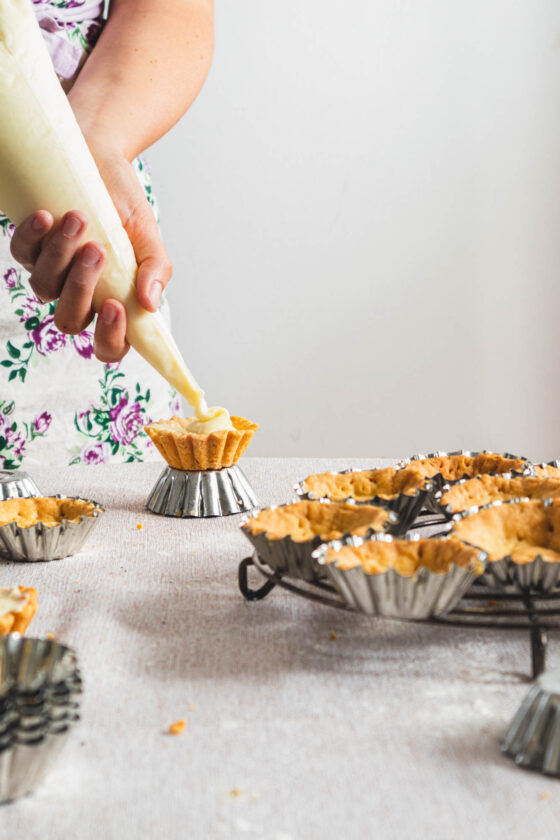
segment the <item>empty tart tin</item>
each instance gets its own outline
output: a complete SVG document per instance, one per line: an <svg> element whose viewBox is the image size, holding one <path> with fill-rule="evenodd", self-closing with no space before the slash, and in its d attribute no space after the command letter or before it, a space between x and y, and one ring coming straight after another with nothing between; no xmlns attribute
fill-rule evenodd
<svg viewBox="0 0 560 840"><path fill-rule="evenodd" d="M560 670L554 670L540 676L524 699L505 734L501 747L503 752L515 761L519 766L553 776L560 777Z"/></svg>
<svg viewBox="0 0 560 840"><path fill-rule="evenodd" d="M287 533L283 536L278 536L266 530L253 531L251 524L263 514L267 517L271 512L288 512L302 505L308 504L340 513L346 520L338 531L341 540L345 540L353 533L368 535L381 530L392 533L400 529L397 515L392 511L382 508L371 506L332 502L324 500L307 500L261 509L244 518L241 524L241 530L255 549L260 559L278 574L311 582L316 582L327 578L326 570L314 558L313 553L320 545L333 538L329 536L323 537L319 535L298 539L295 533ZM353 518L361 521L348 530ZM369 519L371 524L363 524L363 519ZM371 516L367 515L371 507Z"/></svg>
<svg viewBox="0 0 560 840"><path fill-rule="evenodd" d="M436 495L439 491L443 491L462 479L473 477L480 474L500 474L508 472L514 475L528 475L532 473L532 464L524 457L505 452L500 454L488 451L455 450L457 451L438 451L427 454L416 454L399 462L399 466L417 469L423 469L422 465L417 462L435 459L452 458L457 460L459 469L467 467L468 463L471 459L477 459L479 463L477 471L473 474L464 470L454 478L450 478L437 471L426 475L426 479L432 483L426 502L426 507L436 513L440 512L439 504Z"/></svg>
<svg viewBox="0 0 560 840"><path fill-rule="evenodd" d="M18 497L29 497L41 495L40 494L36 484L26 472L19 470L0 470L0 501Z"/></svg>
<svg viewBox="0 0 560 840"><path fill-rule="evenodd" d="M105 509L95 501L75 496L63 496L59 495L39 498L77 500L95 505L90 515L81 515L78 521L63 519L59 524L50 526L39 520L28 527L20 527L14 521L0 527L0 559L21 562L28 562L57 560L73 555L80 551Z"/></svg>
<svg viewBox="0 0 560 840"><path fill-rule="evenodd" d="M64 745L73 725L79 718L79 698L81 687L76 654L68 647L46 639L23 639L17 633L0 639L0 802L4 803L32 792L45 776Z"/></svg>
<svg viewBox="0 0 560 840"><path fill-rule="evenodd" d="M293 486L297 498L312 500L327 500L339 502L352 502L358 504L366 504L385 508L396 513L398 520L398 534L404 534L409 529L424 506L432 487L431 482L425 481L419 486L411 488L411 492L399 492L393 495L383 495L375 494L368 498L364 497L356 498L351 495L347 495L343 497L321 494L315 495L309 488L306 483L312 476L307 477ZM348 476L351 480L357 476L391 471L395 473L405 471L403 467L389 467L377 469L348 469L324 474L329 477Z"/></svg>
<svg viewBox="0 0 560 840"><path fill-rule="evenodd" d="M457 552L458 543L445 539L422 539L415 536L395 541L390 535L378 534L366 539L354 538L346 542L336 541L320 546L314 553L314 558L325 567L332 581L350 607L371 616L410 620L421 620L444 615L455 607L476 578L485 570L486 556L484 551L464 546ZM363 546L367 544L380 545L384 543L394 543L396 552L400 547L406 555L406 543L415 544L419 552L423 549L441 554L440 562L448 562L448 572L436 572L423 565L410 575L402 574L391 567L375 572L365 570L363 564L343 557L342 551ZM462 560L462 565L452 561L452 555Z"/></svg>
<svg viewBox="0 0 560 840"><path fill-rule="evenodd" d="M454 514L447 531L451 536L487 552L488 560L483 579L488 585L507 590L513 588L527 594L548 594L560 586L560 499L533 500L525 498L497 501ZM543 545L541 553L534 554L529 560L523 555L515 557L510 553L504 555L502 550L493 551L493 540L504 540L503 529L506 517L514 518L517 513L517 519L525 514L536 531L550 535L558 534L558 549L550 549ZM487 534L476 534L481 525L487 527ZM550 524L550 518L558 519L555 525ZM519 522L515 529L519 537Z"/></svg>
<svg viewBox="0 0 560 840"><path fill-rule="evenodd" d="M560 496L560 478L535 475L514 475L510 473L495 475L485 474L466 479L462 479L454 484L436 492L435 497L438 503L440 510L447 519L451 520L455 514L498 501L505 501L523 498L543 500L549 498L555 498Z"/></svg>
<svg viewBox="0 0 560 840"><path fill-rule="evenodd" d="M200 518L226 516L249 511L258 506L258 500L244 473L238 465L218 470L195 471L181 470L166 467L160 475L147 501L147 509L156 514L181 518Z"/></svg>

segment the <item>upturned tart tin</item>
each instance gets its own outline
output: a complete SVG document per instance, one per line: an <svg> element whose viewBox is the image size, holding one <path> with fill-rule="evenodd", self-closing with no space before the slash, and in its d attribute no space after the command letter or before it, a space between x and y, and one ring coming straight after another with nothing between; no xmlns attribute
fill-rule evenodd
<svg viewBox="0 0 560 840"><path fill-rule="evenodd" d="M104 511L103 507L95 501L75 496L64 496L58 494L47 498L68 498L92 503L95 507L90 516L83 514L78 522L63 519L59 525L49 526L39 521L28 528L23 528L12 522L0 527L0 559L22 562L48 561L62 559L79 552Z"/></svg>
<svg viewBox="0 0 560 840"><path fill-rule="evenodd" d="M376 495L366 500L357 500L352 497L348 497L337 501L349 503L374 505L392 511L397 515L398 521L396 535L404 535L411 526L427 501L432 485L430 481L426 481L422 487L412 494L400 493L393 497L389 498ZM329 496L317 497L305 489L306 478L295 484L293 488L298 499L304 500L329 501ZM345 475L350 473L369 472L369 468L360 469L355 468L331 472L332 475Z"/></svg>
<svg viewBox="0 0 560 840"><path fill-rule="evenodd" d="M166 467L160 475L147 500L147 509L156 514L181 518L200 518L226 516L246 512L258 506L258 501L252 488L239 465L219 470L196 471L180 470Z"/></svg>
<svg viewBox="0 0 560 840"><path fill-rule="evenodd" d="M325 563L325 555L329 549L340 550L345 543L358 547L367 540L359 538L353 538L345 542L335 541L322 545L314 553L314 559L326 569L332 581L350 607L371 616L408 620L421 620L444 615L455 607L485 566L486 552L478 551L478 565L467 568L453 565L448 573L437 573L422 567L412 576L402 576L393 569L377 574L366 574L360 565L351 569L338 569L335 562ZM392 541L393 537L382 534L370 536L369 541ZM421 539L415 535L405 538L415 541Z"/></svg>
<svg viewBox="0 0 560 840"><path fill-rule="evenodd" d="M0 470L0 501L20 497L31 497L40 495L39 490L31 477L26 472L19 470Z"/></svg>
<svg viewBox="0 0 560 840"><path fill-rule="evenodd" d="M524 564L515 562L510 554L496 560L489 560L481 579L489 586L494 586L504 590L516 589L527 594L546 594L552 592L560 586L560 562L554 562L546 561L541 555L537 555L533 561ZM525 496L509 500L499 500L485 505L473 507L453 515L445 533L453 534L453 527L456 522L485 510L502 506L533 501ZM458 534L457 538L466 543L482 549L481 547L469 542ZM553 500L538 500L546 507L550 505Z"/></svg>
<svg viewBox="0 0 560 840"><path fill-rule="evenodd" d="M310 540L299 542L294 540L288 535L280 539L271 540L266 532L255 534L251 532L248 526L249 519L265 510L274 510L284 507L290 507L289 503L285 505L277 505L262 509L253 511L251 516L244 517L240 527L246 537L254 547L260 559L276 572L285 576L304 580L308 582L318 582L328 578L328 574L314 557L315 550L327 541L318 536ZM387 531L394 534L399 528L398 516L392 511L387 510ZM341 537L341 541L345 542L351 536L348 532ZM336 504L323 499L318 501L323 504ZM375 533L372 529L368 529L367 535Z"/></svg>
<svg viewBox="0 0 560 840"><path fill-rule="evenodd" d="M524 699L506 732L501 747L503 752L523 768L534 770L547 775L560 777L560 670L554 670L540 676Z"/></svg>

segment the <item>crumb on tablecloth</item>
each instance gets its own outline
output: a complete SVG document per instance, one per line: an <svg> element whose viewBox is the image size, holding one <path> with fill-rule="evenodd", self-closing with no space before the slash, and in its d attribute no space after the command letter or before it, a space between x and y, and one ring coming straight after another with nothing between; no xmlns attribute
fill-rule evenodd
<svg viewBox="0 0 560 840"><path fill-rule="evenodd" d="M329 637L331 641L333 641L337 640L337 636L336 634L332 629L329 634Z"/></svg>
<svg viewBox="0 0 560 840"><path fill-rule="evenodd" d="M169 734L173 735L177 735L182 733L186 726L186 720L182 719L172 723L169 727Z"/></svg>
<svg viewBox="0 0 560 840"><path fill-rule="evenodd" d="M138 530L142 530L143 529L143 525L142 523L138 523L136 527L137 527Z"/></svg>

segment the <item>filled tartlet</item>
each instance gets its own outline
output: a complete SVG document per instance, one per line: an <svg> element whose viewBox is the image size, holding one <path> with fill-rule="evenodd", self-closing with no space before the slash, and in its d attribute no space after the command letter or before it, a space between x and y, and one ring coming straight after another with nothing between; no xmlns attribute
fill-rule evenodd
<svg viewBox="0 0 560 840"><path fill-rule="evenodd" d="M27 588L23 586L16 587L0 587L0 635L5 635L16 632L23 635L27 629L37 609L37 591L33 588Z"/></svg>
<svg viewBox="0 0 560 840"><path fill-rule="evenodd" d="M500 585L517 585L524 589L532 589L545 592L557 587L560 580L560 499L544 500L526 500L494 502L484 507L455 515L451 531L452 537L479 548L488 554L487 578Z"/></svg>
<svg viewBox="0 0 560 840"><path fill-rule="evenodd" d="M101 505L91 500L74 497L53 497L14 498L0 502L0 557L15 561L29 561L61 559L76 553L81 549L87 537L104 511Z"/></svg>
<svg viewBox="0 0 560 840"><path fill-rule="evenodd" d="M495 501L521 499L519 498L542 499L560 497L560 478L543 478L535 476L483 475L474 478L462 481L452 486L442 495L440 505L446 513L451 514L462 511L475 506L483 506Z"/></svg>
<svg viewBox="0 0 560 840"><path fill-rule="evenodd" d="M203 433L192 431L188 427L198 428L196 419L175 416L165 421L161 420L145 426L145 430L162 456L173 469L194 471L217 470L233 466L247 449L258 426L245 418L231 415L231 428Z"/></svg>
<svg viewBox="0 0 560 840"><path fill-rule="evenodd" d="M478 549L450 539L393 539L383 535L351 544L333 543L319 548L313 556L325 567L333 581L349 605L368 614L389 617L418 619L441 615L454 607L475 578L483 572L485 567L485 554Z"/></svg>
<svg viewBox="0 0 560 840"><path fill-rule="evenodd" d="M374 532L386 531L394 527L398 520L394 513L383 508L369 505L304 500L281 506L263 509L242 523L242 531L255 548L261 560L277 572L311 581L324 577L321 569L312 559L312 552L323 542L352 535L363 535Z"/></svg>
<svg viewBox="0 0 560 840"><path fill-rule="evenodd" d="M400 531L404 533L411 525L420 511L429 492L431 485L420 472L414 469L389 467L389 468L362 470L348 470L311 475L296 485L295 489L299 498L316 499L327 499L333 501L352 501L361 504L366 503L384 507L397 513Z"/></svg>

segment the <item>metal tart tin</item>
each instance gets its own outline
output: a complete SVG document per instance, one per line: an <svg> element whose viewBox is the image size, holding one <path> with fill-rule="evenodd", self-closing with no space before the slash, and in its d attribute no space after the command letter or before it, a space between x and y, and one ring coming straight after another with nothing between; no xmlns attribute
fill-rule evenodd
<svg viewBox="0 0 560 840"><path fill-rule="evenodd" d="M413 466L413 461L443 457L458 456L474 457L486 454L498 455L503 458L521 460L527 462L527 467L522 471L508 470L509 475L516 476L534 474L532 465L527 458L509 453L495 453L488 450L477 451L465 450L457 450L455 451L438 451L426 454L419 453L398 462L401 467ZM464 479L473 477L466 474L452 480L446 478L439 473L426 480L431 481L431 487L426 500L426 508L435 513L441 512L437 496L439 492L439 499L443 493L453 485ZM489 473L493 475L506 473Z"/></svg>
<svg viewBox="0 0 560 840"><path fill-rule="evenodd" d="M288 504L253 511L251 516L244 517L240 527L244 534L254 547L260 559L276 572L287 577L302 579L308 582L315 582L327 579L328 575L324 567L317 562L313 555L314 551L326 541L317 536L310 540L303 542L296 542L288 535L280 539L273 540L269 539L266 533L252 534L248 527L250 518L265 510L274 510L280 507L288 507ZM387 532L394 533L399 530L399 523L397 515L392 511L387 510L388 527ZM332 504L329 500L321 499L321 504ZM352 535L346 534L341 538L343 542ZM372 529L368 529L368 535L375 533Z"/></svg>
<svg viewBox="0 0 560 840"><path fill-rule="evenodd" d="M510 554L498 560L489 560L481 579L489 586L494 586L504 590L516 589L527 594L547 594L560 587L560 562L547 562L539 554L532 562L525 564L518 564L512 558ZM489 508L532 501L524 496L516 499L506 500L500 500L481 506L476 506L453 515L447 533L453 533L453 524L467 517ZM550 505L553 500L539 500L545 507ZM458 536L463 542L468 543L463 538Z"/></svg>
<svg viewBox="0 0 560 840"><path fill-rule="evenodd" d="M219 470L196 471L180 470L167 467L163 470L149 496L146 506L154 514L183 518L200 518L226 516L246 512L258 507L258 501L244 473L237 464L232 467Z"/></svg>
<svg viewBox="0 0 560 840"><path fill-rule="evenodd" d="M39 496L40 493L35 483L26 472L19 470L0 470L0 501L18 497L28 497Z"/></svg>
<svg viewBox="0 0 560 840"><path fill-rule="evenodd" d="M432 487L431 481L426 481L423 487L419 489L413 494L407 494L401 493L393 498L386 498L376 495L370 499L358 501L352 497L336 501L359 504L368 504L384 508L394 512L398 518L398 533L396 530L394 535L404 535L414 522L417 516L425 505ZM294 485L295 496L300 500L331 501L328 497L318 498L305 489L305 478ZM330 473L334 475L339 475L359 472L370 471L370 468L359 469L353 468Z"/></svg>
<svg viewBox="0 0 560 840"><path fill-rule="evenodd" d="M95 501L75 496L63 496L59 494L47 498L68 498L91 502L96 506L91 516L82 515L79 522L62 521L58 526L48 526L39 521L29 528L22 528L13 522L0 527L0 559L21 562L31 562L57 560L70 556L79 552L98 521L100 515L105 509Z"/></svg>
<svg viewBox="0 0 560 840"><path fill-rule="evenodd" d="M76 653L68 647L47 639L21 638L18 633L0 638L0 803L7 802L32 792L42 780L65 743L73 725L79 718L79 697L81 686Z"/></svg>
<svg viewBox="0 0 560 840"><path fill-rule="evenodd" d="M480 573L480 569L455 566L446 574L439 574L422 567L414 576L403 576L391 569L379 574L366 574L361 567L345 570L337 568L336 563L325 563L324 559L329 548L340 549L344 543L338 540L318 547L313 558L326 569L332 581L350 607L371 616L411 620L420 620L444 615L455 607ZM392 536L377 534L367 539L374 541L392 541ZM367 540L359 538L353 538L345 543L360 546ZM487 555L481 550L477 558L484 568ZM419 537L415 535L405 538L417 541Z"/></svg>
<svg viewBox="0 0 560 840"><path fill-rule="evenodd" d="M519 766L553 776L560 777L560 670L555 670L541 675L524 699L506 733L501 746L503 752L515 761Z"/></svg>

